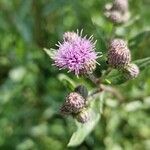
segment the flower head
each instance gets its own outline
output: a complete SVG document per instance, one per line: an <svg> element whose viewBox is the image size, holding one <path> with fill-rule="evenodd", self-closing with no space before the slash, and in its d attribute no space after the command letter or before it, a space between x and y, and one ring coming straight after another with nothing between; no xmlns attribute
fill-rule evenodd
<svg viewBox="0 0 150 150"><path fill-rule="evenodd" d="M118 68L118 69L122 68L128 64L130 63L131 59L131 55L130 51L127 46L127 44L124 40L120 39L113 39L110 43L108 53L108 64L113 68Z"/></svg>
<svg viewBox="0 0 150 150"><path fill-rule="evenodd" d="M95 52L95 46L96 42L93 42L93 37L91 36L88 40L86 37L82 37L82 30L80 34L77 32L78 33L72 32L66 32L63 37L64 40L63 43L59 43L58 48L53 59L54 59L55 65L59 67L61 69L67 69L72 72L73 72L77 75L82 74L89 73L93 72L96 67L96 60L98 57L98 53Z"/></svg>
<svg viewBox="0 0 150 150"><path fill-rule="evenodd" d="M61 113L63 114L67 114L65 115L69 114L68 115L72 113L76 113L80 112L80 111L84 106L85 108L85 100L79 93L75 92L71 92L66 98L66 100L62 107L61 108Z"/></svg>

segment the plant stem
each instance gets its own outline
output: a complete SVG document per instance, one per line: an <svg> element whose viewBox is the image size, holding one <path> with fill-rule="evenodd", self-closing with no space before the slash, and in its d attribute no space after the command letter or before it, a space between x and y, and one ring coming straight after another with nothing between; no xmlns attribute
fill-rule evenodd
<svg viewBox="0 0 150 150"><path fill-rule="evenodd" d="M107 92L108 92L115 96L116 97L118 97L116 98L122 102L124 99L123 97L118 90L110 86L105 86L107 85L100 84L99 87L100 88L98 88L88 96L91 97L97 94L99 94L104 91Z"/></svg>
<svg viewBox="0 0 150 150"><path fill-rule="evenodd" d="M88 74L87 76L94 84L98 86L100 83L100 79L98 78L93 74Z"/></svg>
<svg viewBox="0 0 150 150"><path fill-rule="evenodd" d="M101 85L101 89L104 91L108 92L117 97L117 100L118 98L121 102L124 98L123 97L117 89L110 86L106 86L102 84Z"/></svg>
<svg viewBox="0 0 150 150"><path fill-rule="evenodd" d="M110 32L110 37L109 41L110 41L114 38L116 30L116 27L113 23L111 33Z"/></svg>

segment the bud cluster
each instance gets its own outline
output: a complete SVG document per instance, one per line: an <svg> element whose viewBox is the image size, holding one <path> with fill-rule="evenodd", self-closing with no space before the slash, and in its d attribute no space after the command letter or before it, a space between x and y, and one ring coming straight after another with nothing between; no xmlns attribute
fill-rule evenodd
<svg viewBox="0 0 150 150"><path fill-rule="evenodd" d="M128 0L114 0L113 3L106 4L105 7L105 16L112 22L116 24L124 23L124 22L128 21L129 17L130 17L128 7Z"/></svg>
<svg viewBox="0 0 150 150"><path fill-rule="evenodd" d="M117 69L124 73L124 76L128 79L132 79L137 77L139 73L139 69L137 65L133 64L131 64L131 54L129 49L127 45L127 42L121 39L114 39L110 42L108 50L108 63L110 67Z"/></svg>
<svg viewBox="0 0 150 150"><path fill-rule="evenodd" d="M86 107L88 106L86 106L86 102L87 94L88 94L85 87L81 86L77 86L79 87L75 88L75 91L70 93L69 94L66 98L66 99L60 110L62 115L72 115L77 121L81 123L85 123L89 121L90 117L89 113Z"/></svg>

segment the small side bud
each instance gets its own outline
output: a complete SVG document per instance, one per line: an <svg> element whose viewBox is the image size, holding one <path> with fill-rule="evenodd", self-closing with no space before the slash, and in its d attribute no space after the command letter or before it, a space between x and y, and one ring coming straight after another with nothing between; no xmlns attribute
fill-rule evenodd
<svg viewBox="0 0 150 150"><path fill-rule="evenodd" d="M81 112L76 115L75 118L76 118L78 122L83 123L87 123L90 119L90 115L88 109L87 111L85 107Z"/></svg>
<svg viewBox="0 0 150 150"><path fill-rule="evenodd" d="M85 99L87 99L88 93L88 91L86 87L82 85L80 85L76 87L74 91L78 93Z"/></svg>
<svg viewBox="0 0 150 150"><path fill-rule="evenodd" d="M128 50L127 44L124 40L120 39L115 39L111 41L109 46L108 55L108 63L112 68L116 68L118 69L122 68L128 64L130 63L131 59L131 54L129 48Z"/></svg>
<svg viewBox="0 0 150 150"><path fill-rule="evenodd" d="M135 64L128 64L128 65L124 67L123 72L126 78L129 79L133 79L137 77L139 75L140 71L137 65Z"/></svg>
<svg viewBox="0 0 150 150"><path fill-rule="evenodd" d="M61 108L61 113L65 115L68 115L72 113L76 113L80 112L80 111L84 106L85 108L85 100L80 94L75 92L71 92L66 98L66 100L62 107Z"/></svg>

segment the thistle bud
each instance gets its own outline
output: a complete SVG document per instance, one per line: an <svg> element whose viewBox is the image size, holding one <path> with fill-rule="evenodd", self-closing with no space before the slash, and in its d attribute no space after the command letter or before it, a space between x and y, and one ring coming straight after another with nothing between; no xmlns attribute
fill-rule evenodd
<svg viewBox="0 0 150 150"><path fill-rule="evenodd" d="M117 39L112 39L114 40L110 41L109 45L109 49L123 48L126 48L127 46L127 42L122 39L116 38Z"/></svg>
<svg viewBox="0 0 150 150"><path fill-rule="evenodd" d="M111 4L109 4L109 3L105 5L105 15L112 23L117 24L124 23L128 21L130 17L130 14L128 8L128 0L113 0L115 1Z"/></svg>
<svg viewBox="0 0 150 150"><path fill-rule="evenodd" d="M90 119L90 115L88 110L85 109L87 108L84 109L75 116L75 118L76 118L78 122L83 123L87 123Z"/></svg>
<svg viewBox="0 0 150 150"><path fill-rule="evenodd" d="M137 77L138 76L140 71L137 65L135 64L129 64L123 68L123 72L126 78L129 79L133 79Z"/></svg>
<svg viewBox="0 0 150 150"><path fill-rule="evenodd" d="M124 13L128 11L128 0L114 0L113 4L113 8L111 9L116 10L117 10L123 13Z"/></svg>
<svg viewBox="0 0 150 150"><path fill-rule="evenodd" d="M63 35L63 40L66 41L71 42L75 40L79 37L77 33L73 32L65 32Z"/></svg>
<svg viewBox="0 0 150 150"><path fill-rule="evenodd" d="M111 41L109 46L108 55L108 63L112 68L116 68L118 69L122 68L128 64L130 63L131 59L131 54L129 48L128 50L127 44L124 40L120 39L115 39Z"/></svg>
<svg viewBox="0 0 150 150"><path fill-rule="evenodd" d="M123 17L121 13L119 11L113 10L114 11L109 11L105 13L105 15L112 23L117 24L122 23L123 19L122 20Z"/></svg>
<svg viewBox="0 0 150 150"><path fill-rule="evenodd" d="M79 93L74 92L70 93L66 98L66 101L65 102L61 108L61 113L65 115L65 114L67 115L72 113L76 113L80 112L80 111L85 105L85 100Z"/></svg>
<svg viewBox="0 0 150 150"><path fill-rule="evenodd" d="M76 87L74 91L78 93L82 96L85 98L83 99L86 99L88 95L88 91L86 87L82 85L80 85Z"/></svg>

